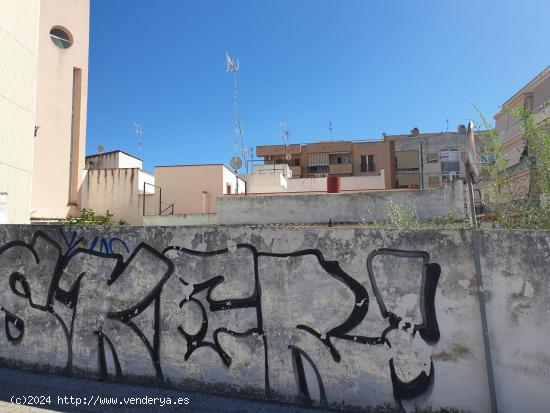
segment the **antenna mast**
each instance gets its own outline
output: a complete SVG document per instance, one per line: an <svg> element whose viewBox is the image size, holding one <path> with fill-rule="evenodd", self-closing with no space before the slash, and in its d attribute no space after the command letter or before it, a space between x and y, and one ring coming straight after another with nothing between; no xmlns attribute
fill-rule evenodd
<svg viewBox="0 0 550 413"><path fill-rule="evenodd" d="M138 147L139 157L141 160L142 156L142 129L140 125L138 123L134 122L133 124L136 137L138 142Z"/></svg>
<svg viewBox="0 0 550 413"><path fill-rule="evenodd" d="M226 71L231 73L233 78L233 103L234 125L234 134L233 155L238 156L239 152L244 159L245 165L248 153L244 146L244 134L241 126L239 112L238 112L237 89L237 72L240 67L239 59L233 60L226 51L225 52L226 62ZM239 149L239 143L240 145L240 152Z"/></svg>

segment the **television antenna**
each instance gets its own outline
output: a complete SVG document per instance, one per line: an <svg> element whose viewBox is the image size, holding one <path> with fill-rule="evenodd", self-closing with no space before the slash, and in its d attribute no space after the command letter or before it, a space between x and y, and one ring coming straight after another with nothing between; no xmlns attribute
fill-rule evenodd
<svg viewBox="0 0 550 413"><path fill-rule="evenodd" d="M142 134L143 132L141 127L138 123L134 122L133 124L136 137L138 142L138 146L139 158L142 158Z"/></svg>
<svg viewBox="0 0 550 413"><path fill-rule="evenodd" d="M291 159L291 155L288 151L289 137L289 133L284 122L281 122L279 126L280 126L281 132L281 137L282 145L284 146L285 156L285 160L289 163Z"/></svg>
<svg viewBox="0 0 550 413"><path fill-rule="evenodd" d="M333 122L329 121L329 127L330 139L332 142L333 138L333 128L332 123Z"/></svg>
<svg viewBox="0 0 550 413"><path fill-rule="evenodd" d="M226 71L232 73L233 83L233 104L234 126L234 136L233 153L234 157L240 154L244 159L245 164L248 156L244 146L244 133L241 124L238 110L237 89L237 72L240 67L239 59L233 60L226 51L225 53L226 61ZM240 144L240 150L238 149Z"/></svg>

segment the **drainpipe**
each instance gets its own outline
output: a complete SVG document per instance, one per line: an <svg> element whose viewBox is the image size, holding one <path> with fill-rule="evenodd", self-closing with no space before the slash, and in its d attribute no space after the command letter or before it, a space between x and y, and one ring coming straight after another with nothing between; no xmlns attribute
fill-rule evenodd
<svg viewBox="0 0 550 413"><path fill-rule="evenodd" d="M472 171L468 161L465 165L470 207L470 218L473 223L472 230L472 242L477 285L483 336L484 348L491 406L491 413L498 413L497 401L495 385L491 345L486 308L486 298L481 267L479 231L477 227L477 220L474 203L473 190Z"/></svg>
<svg viewBox="0 0 550 413"><path fill-rule="evenodd" d="M421 185L421 189L424 189L424 181L423 162L423 143L421 139L420 142L420 175Z"/></svg>
<svg viewBox="0 0 550 413"><path fill-rule="evenodd" d="M203 205L202 209L203 213L207 213L207 196L208 192L206 191L202 191L202 197Z"/></svg>

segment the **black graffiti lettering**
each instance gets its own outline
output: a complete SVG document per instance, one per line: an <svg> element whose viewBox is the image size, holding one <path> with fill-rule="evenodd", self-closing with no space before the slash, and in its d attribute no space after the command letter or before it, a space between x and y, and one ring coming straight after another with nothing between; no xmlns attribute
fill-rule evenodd
<svg viewBox="0 0 550 413"><path fill-rule="evenodd" d="M0 311L5 312L5 329L6 335L8 339L11 343L17 344L22 340L25 329L23 320L18 317L14 314L10 312L3 307L0 307ZM16 330L16 335L12 334L12 330Z"/></svg>
<svg viewBox="0 0 550 413"><path fill-rule="evenodd" d="M162 314L167 314L163 302L163 289L169 279L180 287L174 294L180 309L188 305L196 305L200 311L201 323L197 331L192 333L181 324L177 326L177 344L181 343L182 358L187 363L193 363L193 353L201 347L216 353L225 369L231 369L233 362L229 349L225 349L220 338L225 334L237 338L258 336L263 348L264 389L267 394L271 393L269 349L284 347L285 369L292 364L298 397L308 403L313 403L311 393L318 390L320 404L329 404L322 374L324 363L319 353L331 363L340 363L347 357L345 349L351 342L360 346L385 346L392 348L392 330L402 330L429 344L438 343L440 335L435 306L435 296L441 272L439 264L430 262L429 254L422 251L407 251L381 248L370 253L366 259L368 279L385 323L379 335L369 336L358 334L354 331L364 323L369 309L369 295L365 286L343 270L338 261L327 260L319 249L307 249L285 253L259 251L251 244L239 244L231 251L227 248L209 251L199 251L177 246L169 246L160 251L146 243L140 243L132 250L118 237L94 236L87 248L83 247L85 238L74 229L69 235L59 229L59 236L66 249L64 253L59 243L42 231L35 231L30 242L12 241L0 247L0 257L10 251L31 255L24 265L5 270L6 292L18 302L19 307L12 307L8 299L0 308L4 314L6 339L13 345L22 346L32 329L25 330L33 321L20 306L24 305L51 319L59 334L63 334L67 345L66 372L70 374L92 353L99 378L105 380L112 377L122 381L126 372L125 357L137 355L125 352L119 336L119 328L131 331L130 336L134 342L130 349L141 348L157 380L161 383L165 379L161 361ZM265 330L258 259L263 258L290 258L311 257L322 270L318 276L343 286L353 306L341 319L324 327L318 327L313 322L293 323L288 330L319 345L318 353L308 352L307 347ZM414 324L388 309L376 281L373 260L379 256L422 259L421 284L419 298L421 322ZM177 258L197 257L207 262L215 258L240 259L230 255L235 251L251 254L253 281L246 281L252 291L241 297L214 299L213 291L229 281L230 274L209 273L208 266L204 266L200 281L192 284L193 268L181 267L181 276L174 276ZM397 402L425 394L434 380L434 363L430 356L430 362L420 374L407 382L400 379L394 358L389 359L389 376ZM132 267L143 254L152 262L149 272L142 271L149 284L143 285L133 278ZM118 297L95 309L91 318L87 306L99 295L124 290L124 298ZM240 314L230 311L245 310L248 325L219 325L220 316ZM75 343L84 337L93 337L94 352L83 351ZM33 271L41 271L39 283L47 282L47 291L38 289ZM101 262L105 274L95 274L94 262ZM44 273L40 263L49 265L48 274ZM116 248L124 254L114 253ZM348 342L345 347L340 340Z"/></svg>

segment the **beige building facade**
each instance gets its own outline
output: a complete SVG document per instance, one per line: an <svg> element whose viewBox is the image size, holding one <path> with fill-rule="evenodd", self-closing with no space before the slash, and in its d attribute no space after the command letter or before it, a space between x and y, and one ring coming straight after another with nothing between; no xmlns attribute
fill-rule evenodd
<svg viewBox="0 0 550 413"><path fill-rule="evenodd" d="M34 132L36 112L36 91L38 63L40 0L0 0L0 224L23 224L29 222L30 213L33 158Z"/></svg>
<svg viewBox="0 0 550 413"><path fill-rule="evenodd" d="M234 172L222 164L207 164L203 165L190 165L156 166L155 171L155 184L157 188L155 195L146 201L147 215L173 214L177 215L188 214L211 214L217 212L217 197L245 193L245 182L236 176Z"/></svg>
<svg viewBox="0 0 550 413"><path fill-rule="evenodd" d="M38 74L36 108L36 119L37 133L34 139L34 152L31 205L31 220L57 220L78 214L82 183L84 179L84 167L86 132L90 0L42 0L41 5L38 41Z"/></svg>
<svg viewBox="0 0 550 413"><path fill-rule="evenodd" d="M495 124L495 130L502 144L502 152L506 160L510 175L510 187L506 192L510 193L515 198L525 198L533 189L531 183L533 174L527 163L524 153L525 145L521 129L521 124L515 115L518 109L526 109L532 112L538 123L550 120L550 65L540 73L512 96L502 105L502 109L494 116Z"/></svg>

